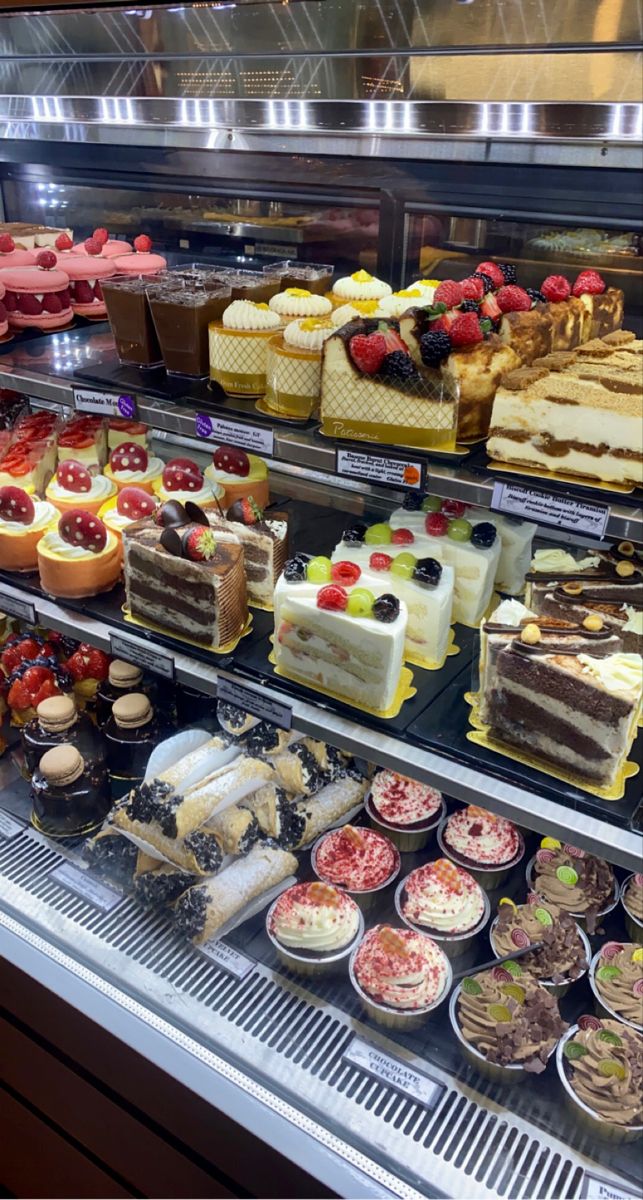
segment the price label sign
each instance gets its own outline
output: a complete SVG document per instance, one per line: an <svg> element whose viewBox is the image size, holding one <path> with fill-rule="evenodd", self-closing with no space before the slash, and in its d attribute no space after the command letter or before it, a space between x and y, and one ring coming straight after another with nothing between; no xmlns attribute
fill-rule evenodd
<svg viewBox="0 0 643 1200"><path fill-rule="evenodd" d="M349 449L337 448L336 453L336 474L347 477L376 483L381 485L422 491L425 465L419 461L361 452Z"/></svg>
<svg viewBox="0 0 643 1200"><path fill-rule="evenodd" d="M583 1200L640 1200L640 1193L634 1188L630 1189L626 1184L616 1183L602 1177L586 1171L583 1178L580 1195Z"/></svg>
<svg viewBox="0 0 643 1200"><path fill-rule="evenodd" d="M602 538L605 533L610 511L608 505L586 501L516 484L496 481L493 488L492 509L515 517L561 528L576 533Z"/></svg>
<svg viewBox="0 0 643 1200"><path fill-rule="evenodd" d="M107 393L89 389L80 388L74 390L74 403L76 411L108 416L114 416L129 419L137 419L137 408L135 398L130 394Z"/></svg>
<svg viewBox="0 0 643 1200"><path fill-rule="evenodd" d="M217 681L217 699L234 705L262 720L268 721L285 730L290 730L292 726L292 710L289 706L246 687L242 684L235 681L220 677Z"/></svg>
<svg viewBox="0 0 643 1200"><path fill-rule="evenodd" d="M0 610L6 614L16 617L32 625L37 624L37 618L35 606L33 602L22 599L8 593L0 587Z"/></svg>
<svg viewBox="0 0 643 1200"><path fill-rule="evenodd" d="M204 944L200 949L202 954L236 979L241 980L245 979L253 969L255 964L247 957L221 941L215 941Z"/></svg>
<svg viewBox="0 0 643 1200"><path fill-rule="evenodd" d="M0 837L8 841L21 833L24 827L22 823L4 810L0 810Z"/></svg>
<svg viewBox="0 0 643 1200"><path fill-rule="evenodd" d="M407 1096L430 1111L435 1107L445 1089L445 1085L426 1074L417 1070L400 1060L382 1051L378 1047L359 1037L354 1037L343 1056L344 1061L358 1067L375 1078Z"/></svg>
<svg viewBox="0 0 643 1200"><path fill-rule="evenodd" d="M123 896L92 877L85 871L66 861L50 872L50 878L88 902L101 911L106 913L111 911L123 900Z"/></svg>
<svg viewBox="0 0 643 1200"><path fill-rule="evenodd" d="M175 664L172 655L165 651L141 641L134 641L118 633L110 632L110 649L112 657L124 660L173 682L175 673Z"/></svg>
<svg viewBox="0 0 643 1200"><path fill-rule="evenodd" d="M196 414L195 421L196 433L198 437L216 441L219 444L229 444L241 447L247 451L272 458L274 451L274 432L270 429L240 422L234 422L205 414Z"/></svg>

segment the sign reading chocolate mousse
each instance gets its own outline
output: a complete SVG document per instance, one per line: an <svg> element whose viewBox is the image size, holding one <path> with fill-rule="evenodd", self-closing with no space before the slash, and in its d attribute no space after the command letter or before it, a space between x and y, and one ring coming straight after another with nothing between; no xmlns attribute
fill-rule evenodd
<svg viewBox="0 0 643 1200"><path fill-rule="evenodd" d="M384 485L415 490L423 489L425 466L422 462L405 459L338 448L336 452L336 460L335 473L346 477L374 482Z"/></svg>
<svg viewBox="0 0 643 1200"><path fill-rule="evenodd" d="M259 718L270 722L285 730L290 730L292 725L292 709L288 706L259 693L233 680L219 677L217 681L217 698L221 701L232 704Z"/></svg>
<svg viewBox="0 0 643 1200"><path fill-rule="evenodd" d="M343 1055L343 1059L417 1102L430 1111L434 1108L445 1089L444 1085L423 1072L418 1071L402 1061L385 1053L376 1046L361 1038L354 1036Z"/></svg>
<svg viewBox="0 0 643 1200"><path fill-rule="evenodd" d="M102 912L109 912L122 902L123 896L92 877L87 871L81 869L66 861L51 872L49 877L91 904Z"/></svg>
<svg viewBox="0 0 643 1200"><path fill-rule="evenodd" d="M77 412L84 412L102 415L133 419L137 418L137 410L135 398L129 394L107 393L94 390L74 388L74 405Z"/></svg>
<svg viewBox="0 0 643 1200"><path fill-rule="evenodd" d="M31 625L35 625L37 621L36 611L34 603L19 598L1 588L0 589L0 611L23 620Z"/></svg>
<svg viewBox="0 0 643 1200"><path fill-rule="evenodd" d="M238 446L251 453L272 457L274 452L274 435L271 429L240 422L233 422L209 415L197 413L195 420L196 433L199 437L214 441L218 444L228 444Z"/></svg>
<svg viewBox="0 0 643 1200"><path fill-rule="evenodd" d="M586 501L516 484L496 481L493 488L492 509L512 516L558 527L579 534L602 537L605 533L610 511L609 506Z"/></svg>
<svg viewBox="0 0 643 1200"><path fill-rule="evenodd" d="M245 979L252 970L255 964L251 960L220 940L217 940L199 947L202 954L238 980Z"/></svg>
<svg viewBox="0 0 643 1200"><path fill-rule="evenodd" d="M173 657L167 652L146 643L132 640L117 633L110 632L110 652L112 657L129 662L144 670L148 670L170 681L174 681L175 666Z"/></svg>
<svg viewBox="0 0 643 1200"><path fill-rule="evenodd" d="M580 1195L582 1200L635 1200L639 1194L634 1190L630 1190L626 1185L612 1182L602 1177L586 1171L582 1183Z"/></svg>

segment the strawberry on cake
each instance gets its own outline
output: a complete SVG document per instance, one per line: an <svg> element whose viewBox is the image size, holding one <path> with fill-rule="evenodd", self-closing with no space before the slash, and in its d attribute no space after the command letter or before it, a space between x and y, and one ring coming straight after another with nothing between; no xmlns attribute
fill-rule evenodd
<svg viewBox="0 0 643 1200"><path fill-rule="evenodd" d="M6 571L32 571L37 569L37 546L44 533L56 523L58 514L51 503L34 498L21 488L13 486L2 486L0 490L0 563Z"/></svg>
<svg viewBox="0 0 643 1200"><path fill-rule="evenodd" d="M0 269L30 266L36 266L36 256L32 251L27 249L17 248L14 239L8 234L2 234L0 237Z"/></svg>
<svg viewBox="0 0 643 1200"><path fill-rule="evenodd" d="M166 268L167 260L161 255L152 253L152 241L148 236L141 234L134 239L134 253L117 254L111 260L116 272L120 275L135 275L135 276L156 274Z"/></svg>
<svg viewBox="0 0 643 1200"><path fill-rule="evenodd" d="M90 253L87 249L87 241L92 240L100 244L100 252L106 259L132 253L134 247L127 241L110 238L108 231L104 227L99 227L92 232L91 239L87 239L83 242L73 245L71 239L67 234L63 234L56 240L55 245L58 250L73 250L77 253L84 254Z"/></svg>
<svg viewBox="0 0 643 1200"><path fill-rule="evenodd" d="M218 502L225 496L225 487L206 479L203 472L195 461L178 457L171 460L164 466L161 479L153 488L160 502L165 503L171 500L175 500L182 504L190 500L204 510L219 508Z"/></svg>
<svg viewBox="0 0 643 1200"><path fill-rule="evenodd" d="M122 554L120 541L97 516L78 507L67 511L60 518L57 529L50 529L39 541L37 549L40 582L43 590L54 597L77 598L92 596L112 588L120 577Z"/></svg>
<svg viewBox="0 0 643 1200"><path fill-rule="evenodd" d="M110 454L109 462L104 469L104 473L116 486L118 490L133 485L152 494L161 486L164 464L160 458L148 455L146 449L138 444L125 442L116 447Z"/></svg>
<svg viewBox="0 0 643 1200"><path fill-rule="evenodd" d="M80 316L97 319L106 319L107 312L103 297L100 280L115 275L115 269L110 260L101 256L101 244L93 238L88 238L84 244L85 254L67 252L60 255L58 262L68 275L70 280L69 288L73 313Z"/></svg>
<svg viewBox="0 0 643 1200"><path fill-rule="evenodd" d="M37 255L36 266L17 266L10 268L0 268L0 280L5 286L4 304L7 310L9 325L13 328L22 329L31 327L43 330L63 329L72 319L68 274L56 266L57 259L52 250L44 250Z"/></svg>
<svg viewBox="0 0 643 1200"><path fill-rule="evenodd" d="M45 492L46 497L61 513L77 507L81 504L86 511L97 514L104 503L117 493L116 485L103 475L91 475L84 464L75 459L66 459L60 463L57 471L50 481Z"/></svg>
<svg viewBox="0 0 643 1200"><path fill-rule="evenodd" d="M100 416L88 414L76 414L68 420L58 434L58 459L59 465L69 459L80 462L89 470L90 474L95 474L101 471L106 461L107 455L105 421Z"/></svg>

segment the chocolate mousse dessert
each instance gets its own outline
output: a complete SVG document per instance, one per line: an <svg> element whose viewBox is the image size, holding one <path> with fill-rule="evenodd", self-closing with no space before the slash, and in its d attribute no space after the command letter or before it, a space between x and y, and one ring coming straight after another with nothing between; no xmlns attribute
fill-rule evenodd
<svg viewBox="0 0 643 1200"><path fill-rule="evenodd" d="M48 750L42 757L32 779L32 824L41 832L51 837L66 837L88 833L102 823L111 805L105 766L102 761L86 762L76 746L64 743Z"/></svg>
<svg viewBox="0 0 643 1200"><path fill-rule="evenodd" d="M102 290L108 317L115 341L120 363L148 367L162 364L162 356L148 300L147 291L151 284L159 283L157 277L134 276L130 277L116 277L103 281ZM179 288L183 285L177 278L175 286ZM166 282L168 288L172 283Z"/></svg>
<svg viewBox="0 0 643 1200"><path fill-rule="evenodd" d="M145 677L143 671L133 664L119 659L113 659L109 665L107 679L100 682L96 694L96 709L97 719L100 726L104 725L111 715L114 702L127 694L134 692L143 692L154 705L158 691L158 686L154 681Z"/></svg>
<svg viewBox="0 0 643 1200"><path fill-rule="evenodd" d="M107 764L112 783L121 792L143 779L150 754L161 739L161 730L149 699L145 694L134 692L123 696L114 702L111 715L106 723L104 731L107 749Z"/></svg>
<svg viewBox="0 0 643 1200"><path fill-rule="evenodd" d="M618 1131L631 1130L634 1137L639 1136L643 1122L643 1037L616 1021L581 1016L577 1027L566 1040L559 1055L558 1062L559 1071L573 1098L598 1118L597 1132L603 1136L612 1132L615 1140L619 1140Z"/></svg>
<svg viewBox="0 0 643 1200"><path fill-rule="evenodd" d="M330 290L334 268L332 264L301 263L296 260L283 260L264 268L264 273L281 277L279 290L284 291L289 288L304 288L313 294L324 295Z"/></svg>
<svg viewBox="0 0 643 1200"><path fill-rule="evenodd" d="M609 1016L613 1016L643 1031L643 948L633 943L622 943L611 941L602 946L592 965L591 985L599 1004L599 1010Z"/></svg>
<svg viewBox="0 0 643 1200"><path fill-rule="evenodd" d="M521 1067L526 1071L537 1074L544 1071L551 1053L566 1027L560 1016L556 999L532 977L523 972L518 963L513 963L511 971L499 966L464 979L452 1007L452 1019L457 1032L468 1046L473 1047L487 1063L501 1067Z"/></svg>
<svg viewBox="0 0 643 1200"><path fill-rule="evenodd" d="M224 309L230 303L231 287L218 279L215 286L209 286L204 275L204 282L184 280L183 288L177 288L175 276L173 272L165 281L149 288L147 295L162 357L168 373L193 377L206 377L209 373L209 323L221 318Z"/></svg>
<svg viewBox="0 0 643 1200"><path fill-rule="evenodd" d="M73 697L60 694L41 701L36 710L36 716L21 729L21 738L28 777L32 776L46 751L63 743L68 743L77 747L86 761L102 761L105 756L104 742L97 728L87 715L78 713Z"/></svg>

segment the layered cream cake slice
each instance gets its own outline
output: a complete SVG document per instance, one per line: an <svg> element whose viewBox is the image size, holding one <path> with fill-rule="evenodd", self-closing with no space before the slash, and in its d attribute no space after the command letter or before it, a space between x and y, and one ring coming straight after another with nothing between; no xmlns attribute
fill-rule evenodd
<svg viewBox="0 0 643 1200"><path fill-rule="evenodd" d="M390 592L406 605L408 614L405 643L405 657L433 666L444 662L448 648L453 605L454 577L453 568L432 557L418 557L416 543L391 543L379 549L373 545L351 540L352 532L350 527L346 532L348 540L341 539L331 556L331 578L335 581L345 580L370 590L376 596Z"/></svg>
<svg viewBox="0 0 643 1200"><path fill-rule="evenodd" d="M284 512L275 512L266 517L251 498L234 501L224 517L212 511L207 512L208 522L220 541L240 541L244 551L244 563L249 601L268 606L273 604L274 587L286 561L288 537L288 514Z"/></svg>
<svg viewBox="0 0 643 1200"><path fill-rule="evenodd" d="M499 387L494 401L487 450L493 459L615 483L641 485L643 481L643 392L620 388L612 379L581 379L565 372L549 372L543 367L530 367L511 372Z"/></svg>
<svg viewBox="0 0 643 1200"><path fill-rule="evenodd" d="M390 593L376 597L365 588L345 588L333 583L316 584L306 578L309 565L302 558L291 560L275 588L274 663L289 677L345 699L350 705L384 713L392 706L398 687L403 663L407 613L406 605Z"/></svg>

